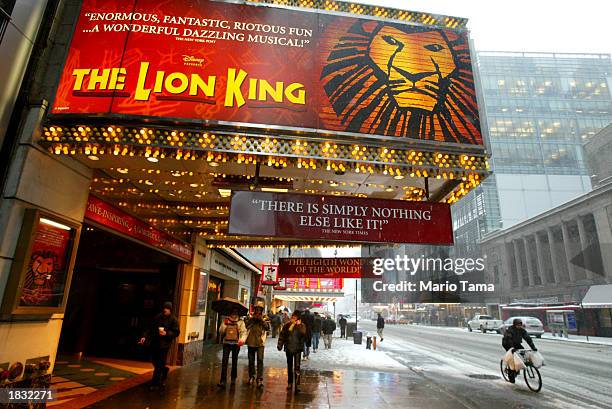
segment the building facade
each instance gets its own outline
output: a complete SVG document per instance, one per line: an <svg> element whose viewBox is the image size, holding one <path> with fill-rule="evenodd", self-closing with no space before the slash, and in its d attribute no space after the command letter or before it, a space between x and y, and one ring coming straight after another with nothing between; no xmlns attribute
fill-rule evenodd
<svg viewBox="0 0 612 409"><path fill-rule="evenodd" d="M584 144L584 148L590 176L593 187L601 186L612 181L612 161L609 159L612 158L612 123L591 137L587 138Z"/></svg>
<svg viewBox="0 0 612 409"><path fill-rule="evenodd" d="M610 55L533 53L478 52L478 64L488 135L492 158L491 165L494 175L486 180L463 200L452 207L456 241L462 252L477 249L477 242L487 233L519 223L591 190L587 161L582 144L612 121L612 96L610 92L612 65Z"/></svg>
<svg viewBox="0 0 612 409"><path fill-rule="evenodd" d="M487 297L488 304L530 303L535 305L546 304L568 304L579 305L590 286L612 283L612 184L609 183L564 204L509 228L488 235L481 243L483 252L486 257L486 281L496 284L496 292ZM608 308L595 312L605 318L611 313ZM602 333L609 334L611 328L603 328ZM599 323L609 323L607 319L601 319Z"/></svg>

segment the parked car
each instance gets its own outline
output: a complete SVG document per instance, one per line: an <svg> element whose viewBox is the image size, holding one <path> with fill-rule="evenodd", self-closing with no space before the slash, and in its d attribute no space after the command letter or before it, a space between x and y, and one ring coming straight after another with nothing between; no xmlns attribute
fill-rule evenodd
<svg viewBox="0 0 612 409"><path fill-rule="evenodd" d="M482 333L486 333L488 331L496 331L504 322L489 315L477 314L467 323L467 329L471 332L475 329L479 329Z"/></svg>
<svg viewBox="0 0 612 409"><path fill-rule="evenodd" d="M532 317L511 317L504 321L497 329L497 333L504 334L507 329L513 324L513 320L518 318L522 320L524 328L530 336L535 336L536 338L540 338L544 332L544 327L542 322L538 318Z"/></svg>

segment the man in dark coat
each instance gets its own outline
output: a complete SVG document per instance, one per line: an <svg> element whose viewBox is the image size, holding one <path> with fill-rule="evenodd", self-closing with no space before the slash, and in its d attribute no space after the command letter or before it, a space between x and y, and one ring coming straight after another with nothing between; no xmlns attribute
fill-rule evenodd
<svg viewBox="0 0 612 409"><path fill-rule="evenodd" d="M314 315L313 319L312 332L312 344L313 352L316 353L318 349L320 337L321 336L322 324L322 320L318 312L315 312Z"/></svg>
<svg viewBox="0 0 612 409"><path fill-rule="evenodd" d="M340 326L341 332L341 338L347 338L346 330L347 324L347 319L342 315L341 314L339 321L338 321Z"/></svg>
<svg viewBox="0 0 612 409"><path fill-rule="evenodd" d="M274 313L270 314L270 321L272 329L272 338L276 338L282 325L282 320L280 312L278 313Z"/></svg>
<svg viewBox="0 0 612 409"><path fill-rule="evenodd" d="M336 325L334 321L331 317L332 316L327 316L327 318L322 322L322 326L323 338L326 350L331 348L333 332L336 330Z"/></svg>
<svg viewBox="0 0 612 409"><path fill-rule="evenodd" d="M385 325L385 321L381 314L379 313L378 312L377 323L377 332L380 338L381 343L382 342L384 338L383 337L383 330Z"/></svg>
<svg viewBox="0 0 612 409"><path fill-rule="evenodd" d="M172 302L165 302L163 306L162 312L155 316L150 326L145 332L140 340L140 344L145 344L149 339L151 350L151 359L154 369L151 384L151 389L157 389L160 385L164 386L169 370L166 364L167 356L170 348L173 341L180 333L178 321L172 313Z"/></svg>
<svg viewBox="0 0 612 409"><path fill-rule="evenodd" d="M295 383L295 393L299 393L301 354L304 348L304 343L306 335L306 326L300 321L300 315L298 311L294 311L289 322L284 325L279 336L277 348L280 351L284 349L286 354L288 375L288 383L287 390L291 390Z"/></svg>
<svg viewBox="0 0 612 409"><path fill-rule="evenodd" d="M301 319L302 323L306 326L306 335L304 343L304 360L309 360L310 348L312 344L312 329L314 321L314 317L307 308L302 315Z"/></svg>
<svg viewBox="0 0 612 409"><path fill-rule="evenodd" d="M502 340L502 345L507 352L509 349L516 350L525 349L521 344L524 339L533 351L538 351L531 338L523 327L523 321L519 318L513 319L513 325L507 329ZM517 372L508 368L509 381L514 383Z"/></svg>

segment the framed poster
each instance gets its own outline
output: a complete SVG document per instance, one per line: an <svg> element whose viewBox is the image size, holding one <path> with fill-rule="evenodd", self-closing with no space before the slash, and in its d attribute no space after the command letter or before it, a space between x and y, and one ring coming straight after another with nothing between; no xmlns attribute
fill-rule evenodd
<svg viewBox="0 0 612 409"><path fill-rule="evenodd" d="M68 220L45 213L37 209L27 209L24 218L14 259L2 303L2 315L47 315L63 312L66 304L80 233L81 226Z"/></svg>
<svg viewBox="0 0 612 409"><path fill-rule="evenodd" d="M262 264L262 285L276 285L278 281L278 272L279 266L276 264Z"/></svg>
<svg viewBox="0 0 612 409"><path fill-rule="evenodd" d="M192 298L192 313L196 314L206 312L207 299L208 289L208 274L205 270L198 269L195 273L194 279L196 280L194 287L196 291L195 297Z"/></svg>

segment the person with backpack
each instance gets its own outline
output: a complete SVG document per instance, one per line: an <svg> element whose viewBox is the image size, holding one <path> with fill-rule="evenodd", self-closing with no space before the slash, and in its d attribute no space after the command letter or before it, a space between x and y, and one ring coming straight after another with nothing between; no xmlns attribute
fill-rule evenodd
<svg viewBox="0 0 612 409"><path fill-rule="evenodd" d="M284 325L279 336L277 347L279 351L284 349L286 354L288 382L287 390L291 390L295 384L295 393L299 393L301 353L303 352L306 333L306 327L301 321L299 311L294 311L289 322Z"/></svg>
<svg viewBox="0 0 612 409"><path fill-rule="evenodd" d="M231 385L235 385L237 376L238 355L241 347L245 343L247 336L247 330L244 321L240 318L238 309L233 309L229 316L223 320L219 329L223 345L222 365L221 374L221 378L218 386L222 388L226 387L228 365L230 352L232 356Z"/></svg>
<svg viewBox="0 0 612 409"><path fill-rule="evenodd" d="M268 317L263 315L264 307L264 300L258 300L255 305L254 309L254 313L246 322L246 328L248 332L246 343L248 347L248 361L249 379L248 384L252 385L256 383L258 388L263 388L264 354L265 344L267 333L270 329L270 321ZM255 357L257 357L257 378L255 378Z"/></svg>

